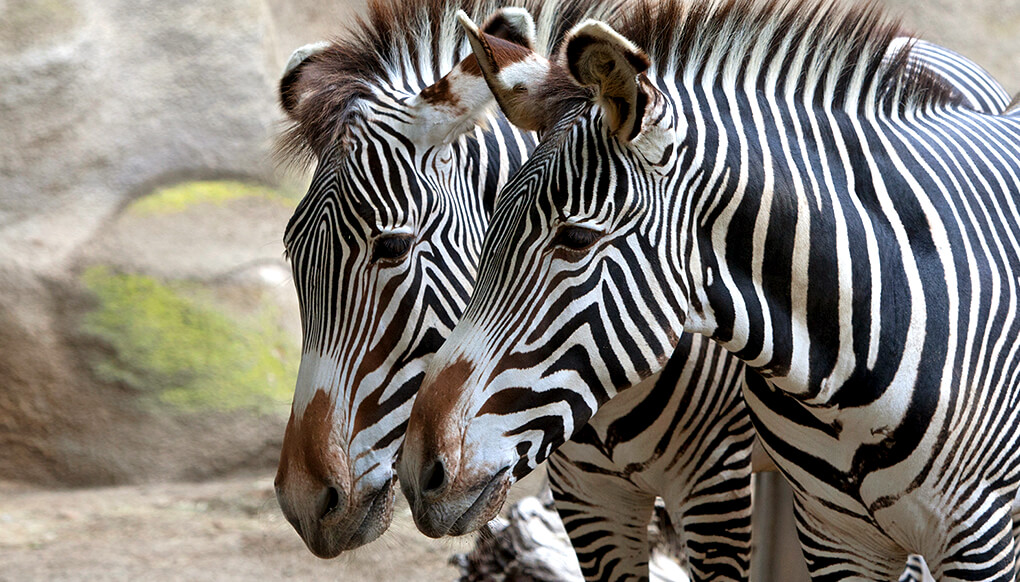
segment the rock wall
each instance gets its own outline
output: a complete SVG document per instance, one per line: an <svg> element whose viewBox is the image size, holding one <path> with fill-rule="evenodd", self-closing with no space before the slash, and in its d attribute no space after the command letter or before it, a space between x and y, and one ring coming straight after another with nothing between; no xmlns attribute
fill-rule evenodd
<svg viewBox="0 0 1020 582"><path fill-rule="evenodd" d="M106 484L163 479L198 479L257 467L264 470L275 463L300 354L297 308L278 236L297 199L272 189L238 182L194 182L163 189L129 204L76 251L66 273L3 277L0 346L0 477L57 484Z"/></svg>
<svg viewBox="0 0 1020 582"><path fill-rule="evenodd" d="M280 121L274 89L291 46L328 36L351 5L339 2L328 10L309 0L296 2L245 0L0 0L0 177L0 479L82 485L210 476L253 466L265 469L275 464L298 358L298 318L280 238L301 188L259 191L251 185L277 182L270 144ZM167 204L176 194L158 188L172 183L201 193ZM241 183L191 184L190 179L237 178ZM140 198L157 204L132 205ZM220 359L202 358L215 351Z"/></svg>

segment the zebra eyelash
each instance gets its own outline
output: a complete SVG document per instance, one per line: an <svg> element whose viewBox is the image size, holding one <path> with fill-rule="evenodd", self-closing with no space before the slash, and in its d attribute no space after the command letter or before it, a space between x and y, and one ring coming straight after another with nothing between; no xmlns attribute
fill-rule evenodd
<svg viewBox="0 0 1020 582"><path fill-rule="evenodd" d="M585 226L574 224L565 224L559 227L551 243L553 246L562 248L569 251L580 252L586 251L596 244L605 234L604 232Z"/></svg>
<svg viewBox="0 0 1020 582"><path fill-rule="evenodd" d="M407 257L414 241L414 235L405 233L396 233L381 236L375 239L372 244L371 262L374 264L391 265L401 262Z"/></svg>

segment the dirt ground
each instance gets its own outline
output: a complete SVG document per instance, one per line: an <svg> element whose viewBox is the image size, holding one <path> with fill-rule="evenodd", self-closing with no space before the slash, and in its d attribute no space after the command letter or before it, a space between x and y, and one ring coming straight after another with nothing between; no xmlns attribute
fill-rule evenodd
<svg viewBox="0 0 1020 582"><path fill-rule="evenodd" d="M159 484L83 490L45 491L0 482L0 582L47 581L169 581L332 580L348 582L377 581L453 581L458 572L446 562L452 554L468 550L474 540L471 536L436 541L426 538L415 530L406 502L399 496L392 527L379 541L330 561L316 559L305 547L280 512L273 495L271 475L191 484ZM537 489L538 480L530 478L515 487L515 498Z"/></svg>

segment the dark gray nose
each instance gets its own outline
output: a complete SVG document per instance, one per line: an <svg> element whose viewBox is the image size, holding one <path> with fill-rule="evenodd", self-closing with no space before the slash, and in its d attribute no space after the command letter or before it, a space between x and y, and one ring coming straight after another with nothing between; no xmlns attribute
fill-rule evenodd
<svg viewBox="0 0 1020 582"><path fill-rule="evenodd" d="M421 475L421 490L423 495L432 496L440 495L446 489L448 482L447 476L444 465L441 459L437 459L424 468Z"/></svg>
<svg viewBox="0 0 1020 582"><path fill-rule="evenodd" d="M287 495L282 486L276 488L277 498L282 511L287 520L304 539L310 531L320 527L318 523L325 519L338 509L342 511L346 509L348 494L339 487L332 485L326 485L313 494L309 492L305 494L305 503L301 502L301 495Z"/></svg>

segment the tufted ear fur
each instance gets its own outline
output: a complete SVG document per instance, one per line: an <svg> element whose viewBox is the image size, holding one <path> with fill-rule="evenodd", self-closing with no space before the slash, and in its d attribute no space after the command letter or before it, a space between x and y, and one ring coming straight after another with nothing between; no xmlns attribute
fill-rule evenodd
<svg viewBox="0 0 1020 582"><path fill-rule="evenodd" d="M545 129L545 117L541 101L534 98L535 91L546 78L551 68L549 61L534 50L535 25L530 14L522 8L505 8L493 13L481 31L465 13L458 11L457 16L465 30L472 47L477 67L507 118L514 124L524 129L539 131Z"/></svg>
<svg viewBox="0 0 1020 582"><path fill-rule="evenodd" d="M574 27L568 34L565 45L564 57L569 73L578 84L597 88L599 103L604 112L610 131L626 142L635 139L641 131L643 119L648 110L650 87L645 86L639 76L649 67L650 63L645 53L602 21L588 20Z"/></svg>
<svg viewBox="0 0 1020 582"><path fill-rule="evenodd" d="M464 59L448 74L432 85L422 90L411 103L416 120L411 132L430 144L448 143L475 125L493 99L493 93L490 89L475 56L471 55ZM508 8L497 11L488 19L480 32L507 51L525 54L534 46L535 26L529 13L522 9ZM458 18L467 18L463 12L458 12Z"/></svg>
<svg viewBox="0 0 1020 582"><path fill-rule="evenodd" d="M481 27L481 31L488 35L513 43L533 51L535 50L536 26L531 15L526 9L517 7L506 7L498 10L491 15ZM462 15L466 19L466 14L461 11L458 15L458 19L463 23Z"/></svg>
<svg viewBox="0 0 1020 582"><path fill-rule="evenodd" d="M300 89L298 84L302 70L311 58L319 54L329 47L330 43L321 40L321 42L305 45L294 51L290 57L279 82L279 96L281 107L290 118L294 120L294 113L301 99Z"/></svg>

